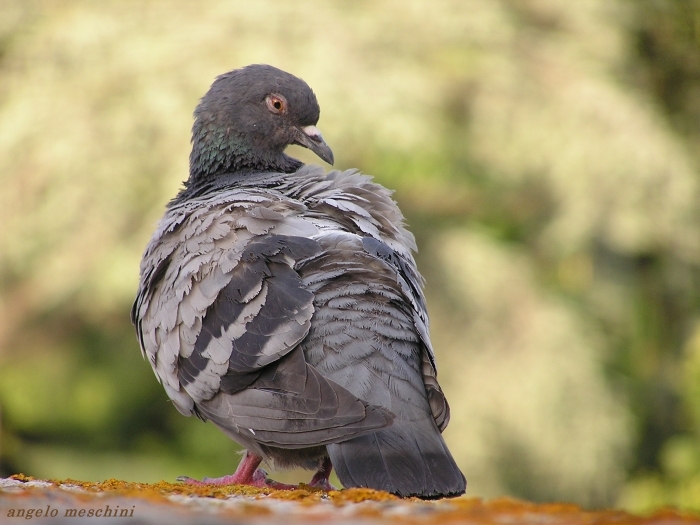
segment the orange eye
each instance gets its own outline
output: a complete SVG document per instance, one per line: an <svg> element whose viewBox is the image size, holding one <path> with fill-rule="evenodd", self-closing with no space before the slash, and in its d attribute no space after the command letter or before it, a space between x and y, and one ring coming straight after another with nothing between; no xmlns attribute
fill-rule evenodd
<svg viewBox="0 0 700 525"><path fill-rule="evenodd" d="M266 102L268 110L273 113L277 114L286 113L287 111L287 103L286 99L282 95L276 94L271 94L266 97Z"/></svg>

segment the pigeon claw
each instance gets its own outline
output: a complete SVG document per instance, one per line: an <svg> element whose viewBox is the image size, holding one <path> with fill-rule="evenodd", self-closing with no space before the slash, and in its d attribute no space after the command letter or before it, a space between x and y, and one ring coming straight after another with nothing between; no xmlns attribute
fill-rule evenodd
<svg viewBox="0 0 700 525"><path fill-rule="evenodd" d="M323 461L320 468L315 474L309 483L309 487L317 488L326 491L334 491L339 489L330 483L329 478L332 471L332 466L330 458L326 457Z"/></svg>
<svg viewBox="0 0 700 525"><path fill-rule="evenodd" d="M244 485L262 488L269 488L277 490L289 490L298 488L297 486L281 483L270 479L266 471L258 467L262 459L249 451L246 451L235 473L217 478L204 477L201 481L187 476L180 476L176 480L189 485L202 486Z"/></svg>
<svg viewBox="0 0 700 525"><path fill-rule="evenodd" d="M176 479L177 481L188 485L201 486L245 485L261 488L268 488L278 490L293 490L299 486L286 484L270 479L267 472L263 469L256 469L251 477L244 477L233 474L216 478L204 477L201 481L187 476L181 476Z"/></svg>
<svg viewBox="0 0 700 525"><path fill-rule="evenodd" d="M328 479L323 479L318 481L314 481L312 480L309 484L310 487L320 489L326 492L331 491L335 491L340 490L330 483Z"/></svg>
<svg viewBox="0 0 700 525"><path fill-rule="evenodd" d="M277 490L293 490L299 488L297 485L292 485L279 482L273 480L268 477L268 473L263 469L258 468L255 472L252 477L253 485L257 487L264 488L269 488Z"/></svg>

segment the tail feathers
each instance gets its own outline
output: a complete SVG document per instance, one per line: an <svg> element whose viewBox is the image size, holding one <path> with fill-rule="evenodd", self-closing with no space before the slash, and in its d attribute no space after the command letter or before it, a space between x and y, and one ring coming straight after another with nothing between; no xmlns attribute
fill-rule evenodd
<svg viewBox="0 0 700 525"><path fill-rule="evenodd" d="M403 497L414 496L425 498L432 498L456 496L464 493L466 489L466 481L451 455L432 418L427 418L421 421L407 421L395 420L392 426L377 432L327 446L332 463L342 484L346 487L366 487L390 492Z"/></svg>

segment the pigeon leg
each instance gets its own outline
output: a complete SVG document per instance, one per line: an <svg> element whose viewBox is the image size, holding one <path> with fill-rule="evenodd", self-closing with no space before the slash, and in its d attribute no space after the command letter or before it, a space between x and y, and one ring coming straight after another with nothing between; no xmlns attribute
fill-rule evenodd
<svg viewBox="0 0 700 525"><path fill-rule="evenodd" d="M335 490L339 490L331 484L330 485L329 478L332 471L332 464L330 458L326 457L323 461L322 465L310 481L309 486L319 488L326 491Z"/></svg>
<svg viewBox="0 0 700 525"><path fill-rule="evenodd" d="M177 481L192 485L204 486L211 485L226 485L237 484L254 486L262 488L271 488L281 490L296 489L298 486L280 483L273 480L269 479L266 471L258 467L262 460L262 458L248 451L246 451L235 473L217 478L211 478L205 477L201 481L185 476L178 477Z"/></svg>

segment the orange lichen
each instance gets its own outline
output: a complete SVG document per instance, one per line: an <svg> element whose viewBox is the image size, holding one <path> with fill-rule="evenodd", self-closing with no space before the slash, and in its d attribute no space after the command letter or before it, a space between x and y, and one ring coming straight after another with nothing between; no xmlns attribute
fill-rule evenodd
<svg viewBox="0 0 700 525"><path fill-rule="evenodd" d="M322 499L328 499L334 503L340 505L365 501L385 501L400 500L397 496L381 491L365 488L357 488L326 492L321 489L301 483L295 490L279 490L268 488L261 488L244 485L192 485L181 483L171 483L164 481L153 483L128 482L115 479L109 479L102 482L89 482L70 479L63 480L48 480L53 484L57 486L63 485L79 487L87 492L111 493L116 495L137 497L149 499L163 499L168 496L173 495L204 497L223 499L233 496L243 496L255 499L262 497L268 497L290 501L309 502L316 502ZM11 477L20 481L29 481L35 479L20 474Z"/></svg>
<svg viewBox="0 0 700 525"><path fill-rule="evenodd" d="M164 481L153 483L128 482L114 479L109 479L102 482L88 482L69 479L63 480L50 480L57 485L70 485L79 487L89 492L111 493L124 496L140 497L150 499L162 499L171 495L206 497L224 499L231 496L241 496L254 497L267 496L279 491L266 488L260 488L242 485L192 485L181 483L171 483Z"/></svg>
<svg viewBox="0 0 700 525"><path fill-rule="evenodd" d="M9 479L17 480L22 482L35 481L35 478L30 476L26 476L26 475L22 473L18 473L10 476Z"/></svg>
<svg viewBox="0 0 700 525"><path fill-rule="evenodd" d="M159 504L177 505L178 501L168 500L169 496L177 495L194 498L227 499L233 497L242 497L239 505L233 509L224 507L221 512L247 516L272 514L275 510L264 502L277 499L299 504L303 510L327 502L321 513L314 514L314 520L332 522L338 507L349 507L353 516L397 523L461 523L467 521L473 524L544 522L554 525L639 525L700 523L700 518L671 509L663 509L650 516L635 516L619 510L586 511L573 504L557 503L538 504L507 498L485 501L479 498L462 497L425 502L415 498L402 499L385 492L363 488L357 488L326 492L302 483L294 490L277 490L238 485L202 486L168 482L140 483L109 479L102 482L89 482L67 479L50 481L53 487L68 486L80 487L82 491L69 493L73 501L91 503L96 493L150 501ZM41 488L28 485L25 490L6 495L19 501L36 490L51 491L52 487ZM18 473L10 478L20 482L41 481ZM367 505L353 506L364 501Z"/></svg>
<svg viewBox="0 0 700 525"><path fill-rule="evenodd" d="M387 492L366 488L352 488L339 491L333 491L328 493L328 497L336 504L355 503L366 501L386 501L399 500L401 499Z"/></svg>

